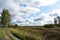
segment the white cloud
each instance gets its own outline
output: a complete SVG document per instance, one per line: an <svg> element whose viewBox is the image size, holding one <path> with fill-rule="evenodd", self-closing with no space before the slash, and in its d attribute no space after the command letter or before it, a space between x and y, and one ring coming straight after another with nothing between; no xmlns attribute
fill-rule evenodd
<svg viewBox="0 0 60 40"><path fill-rule="evenodd" d="M0 1L0 9L2 10L4 8L8 9L13 16L14 14L14 17L12 16L13 21L17 23L16 21L21 21L22 23L20 24L27 25L25 24L32 25L39 25L48 23L48 21L52 20L50 21L54 21L51 19L53 18L48 15L50 14L41 13L41 15L37 17L42 17L44 19L41 21L35 22L34 19L35 17L30 18L26 19L23 18L23 16L28 16L34 13L42 12L40 11L42 10L36 7L47 6L49 6L54 4L59 0L5 0L7 1L4 0L2 1ZM21 3L26 3L27 6L25 7L21 7L20 4ZM51 13L56 13L57 12L60 16L59 12L60 13L59 11L60 9L58 11L56 10ZM27 22L25 21L28 20ZM18 22L18 24L19 24L19 23Z"/></svg>
<svg viewBox="0 0 60 40"><path fill-rule="evenodd" d="M54 4L59 0L33 0L32 3L34 6L39 6L37 7L44 6L49 6Z"/></svg>
<svg viewBox="0 0 60 40"><path fill-rule="evenodd" d="M36 7L34 6L38 7L45 6L49 6L54 4L59 0L15 0L16 4L24 3L28 5L32 6Z"/></svg>
<svg viewBox="0 0 60 40"><path fill-rule="evenodd" d="M24 25L37 25L37 26L41 25L54 23L54 18L59 15L60 15L60 9L55 9L57 10L54 10L48 13L41 13L40 16L37 17L40 18L38 17L42 18L43 20L34 21L34 18L33 17L29 18L27 22L26 21L26 20L21 23ZM56 15L55 16L55 14L56 14ZM53 16L50 16L51 15Z"/></svg>
<svg viewBox="0 0 60 40"><path fill-rule="evenodd" d="M38 12L42 11L38 8L36 8L28 6L20 9L23 11L26 11L26 14L29 14Z"/></svg>
<svg viewBox="0 0 60 40"><path fill-rule="evenodd" d="M57 16L60 16L60 9L57 9L52 11L53 14L57 14Z"/></svg>
<svg viewBox="0 0 60 40"><path fill-rule="evenodd" d="M39 20L35 23L41 25L53 23L54 21L54 17L48 16L51 14L47 13L43 13L39 16L44 20Z"/></svg>
<svg viewBox="0 0 60 40"><path fill-rule="evenodd" d="M42 19L41 24L47 24L54 23L54 19L56 16L60 16L60 9L57 9L53 10L51 12L47 13L43 13L39 16L43 18L43 21Z"/></svg>

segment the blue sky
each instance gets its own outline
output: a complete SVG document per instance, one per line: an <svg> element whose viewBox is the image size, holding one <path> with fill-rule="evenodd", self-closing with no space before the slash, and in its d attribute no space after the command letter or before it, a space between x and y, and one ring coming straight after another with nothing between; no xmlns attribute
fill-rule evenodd
<svg viewBox="0 0 60 40"><path fill-rule="evenodd" d="M60 2L60 1L56 2L54 5L43 7L39 8L44 12L48 12L46 13L53 11L51 10L60 9L60 4L59 6Z"/></svg>
<svg viewBox="0 0 60 40"><path fill-rule="evenodd" d="M9 10L9 11L12 16L11 19L13 20L10 22L15 23L22 26L32 26L30 25L34 26L38 26L46 24L51 24L52 23L53 24L54 23L54 19L56 16L60 16L60 0L0 0L0 11L1 13L4 8Z"/></svg>

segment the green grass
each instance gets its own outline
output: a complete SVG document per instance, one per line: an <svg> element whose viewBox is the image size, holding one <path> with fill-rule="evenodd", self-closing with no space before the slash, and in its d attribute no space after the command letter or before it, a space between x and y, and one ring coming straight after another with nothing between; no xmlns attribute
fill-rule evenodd
<svg viewBox="0 0 60 40"><path fill-rule="evenodd" d="M4 31L5 30L0 29L0 40L2 40L3 35Z"/></svg>

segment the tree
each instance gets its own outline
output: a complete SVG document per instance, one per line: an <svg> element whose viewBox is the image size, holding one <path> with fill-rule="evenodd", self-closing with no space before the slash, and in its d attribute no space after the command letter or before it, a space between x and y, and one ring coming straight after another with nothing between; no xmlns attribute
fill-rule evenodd
<svg viewBox="0 0 60 40"><path fill-rule="evenodd" d="M58 16L54 18L54 23L56 24L60 24L60 16Z"/></svg>
<svg viewBox="0 0 60 40"><path fill-rule="evenodd" d="M57 23L57 21L55 17L54 20L55 26Z"/></svg>
<svg viewBox="0 0 60 40"><path fill-rule="evenodd" d="M58 22L59 25L60 23L60 16L57 16Z"/></svg>
<svg viewBox="0 0 60 40"><path fill-rule="evenodd" d="M53 24L45 24L44 27L47 28L54 28L56 26Z"/></svg>
<svg viewBox="0 0 60 40"><path fill-rule="evenodd" d="M16 28L18 25L19 24L15 24Z"/></svg>
<svg viewBox="0 0 60 40"><path fill-rule="evenodd" d="M10 24L11 18L10 19L11 15L10 16L9 11L7 9L3 9L2 14L1 12L2 17L1 18L1 22L2 26L8 26Z"/></svg>

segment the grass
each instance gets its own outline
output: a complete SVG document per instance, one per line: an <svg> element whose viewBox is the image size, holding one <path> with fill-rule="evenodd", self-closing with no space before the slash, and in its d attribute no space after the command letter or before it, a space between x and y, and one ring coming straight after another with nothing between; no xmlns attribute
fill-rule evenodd
<svg viewBox="0 0 60 40"><path fill-rule="evenodd" d="M10 32L16 37L22 40L59 40L60 38L60 28L44 28L34 27L36 28L32 27L23 27L19 28L10 28Z"/></svg>
<svg viewBox="0 0 60 40"><path fill-rule="evenodd" d="M2 38L3 35L3 32L6 32L7 35L13 40L14 40L13 37L12 37L8 34L8 31L9 31L14 37L17 37L18 39L21 39L21 40L60 40L60 28L58 27L58 28L43 28L43 27L37 27L37 26L36 27L17 27L17 28L7 27L7 28L2 28L2 29L0 29L0 38ZM7 30L9 30L7 31ZM5 31L4 31L5 30Z"/></svg>
<svg viewBox="0 0 60 40"><path fill-rule="evenodd" d="M34 40L36 39L32 38L19 34L21 33L16 33L12 31L11 30L12 35L13 35L18 38L22 40Z"/></svg>
<svg viewBox="0 0 60 40"><path fill-rule="evenodd" d="M0 29L0 40L2 40L3 35L4 31L5 30Z"/></svg>

